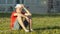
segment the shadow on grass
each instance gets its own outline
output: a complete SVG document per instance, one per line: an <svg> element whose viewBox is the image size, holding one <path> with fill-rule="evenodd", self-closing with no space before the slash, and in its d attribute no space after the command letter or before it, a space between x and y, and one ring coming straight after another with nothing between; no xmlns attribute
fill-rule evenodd
<svg viewBox="0 0 60 34"><path fill-rule="evenodd" d="M33 14L32 17L60 17L60 14Z"/></svg>
<svg viewBox="0 0 60 34"><path fill-rule="evenodd" d="M2 18L6 17L10 17L11 15L11 13L0 13L0 17Z"/></svg>
<svg viewBox="0 0 60 34"><path fill-rule="evenodd" d="M32 14L32 17L56 17L60 16L60 14ZM11 13L0 13L0 17L10 17L11 15Z"/></svg>
<svg viewBox="0 0 60 34"><path fill-rule="evenodd" d="M44 30L55 29L60 29L60 26L52 26L54 27L49 27L37 28L33 30Z"/></svg>

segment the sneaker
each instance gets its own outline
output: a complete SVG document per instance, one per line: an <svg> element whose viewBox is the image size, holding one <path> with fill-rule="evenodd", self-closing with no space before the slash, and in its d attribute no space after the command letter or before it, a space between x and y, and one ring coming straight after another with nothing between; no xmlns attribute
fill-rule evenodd
<svg viewBox="0 0 60 34"><path fill-rule="evenodd" d="M25 30L25 32L29 32L29 30Z"/></svg>
<svg viewBox="0 0 60 34"><path fill-rule="evenodd" d="M32 28L31 31L34 31Z"/></svg>

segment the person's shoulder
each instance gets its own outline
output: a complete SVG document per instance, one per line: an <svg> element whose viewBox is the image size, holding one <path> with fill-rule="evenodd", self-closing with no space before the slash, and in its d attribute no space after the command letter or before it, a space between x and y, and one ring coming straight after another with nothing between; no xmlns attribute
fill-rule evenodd
<svg viewBox="0 0 60 34"><path fill-rule="evenodd" d="M11 16L12 18L16 12L14 11L12 11Z"/></svg>

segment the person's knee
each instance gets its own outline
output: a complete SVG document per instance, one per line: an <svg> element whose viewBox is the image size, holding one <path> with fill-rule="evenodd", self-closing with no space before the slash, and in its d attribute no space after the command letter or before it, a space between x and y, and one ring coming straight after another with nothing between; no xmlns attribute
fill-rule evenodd
<svg viewBox="0 0 60 34"><path fill-rule="evenodd" d="M32 17L30 16L26 16L30 19L32 19Z"/></svg>

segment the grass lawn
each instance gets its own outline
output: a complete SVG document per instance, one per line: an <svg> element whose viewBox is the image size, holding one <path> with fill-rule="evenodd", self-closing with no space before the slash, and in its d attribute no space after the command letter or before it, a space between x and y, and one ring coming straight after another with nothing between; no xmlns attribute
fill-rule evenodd
<svg viewBox="0 0 60 34"><path fill-rule="evenodd" d="M24 32L24 30L23 29L19 30L9 31L10 27L9 28L10 24L10 14L0 14L0 34L60 34L60 16L58 15L59 16L55 15L50 16L52 15L48 16L50 15L39 15L37 14L38 15L34 14L32 17L33 27L34 31L32 32Z"/></svg>

